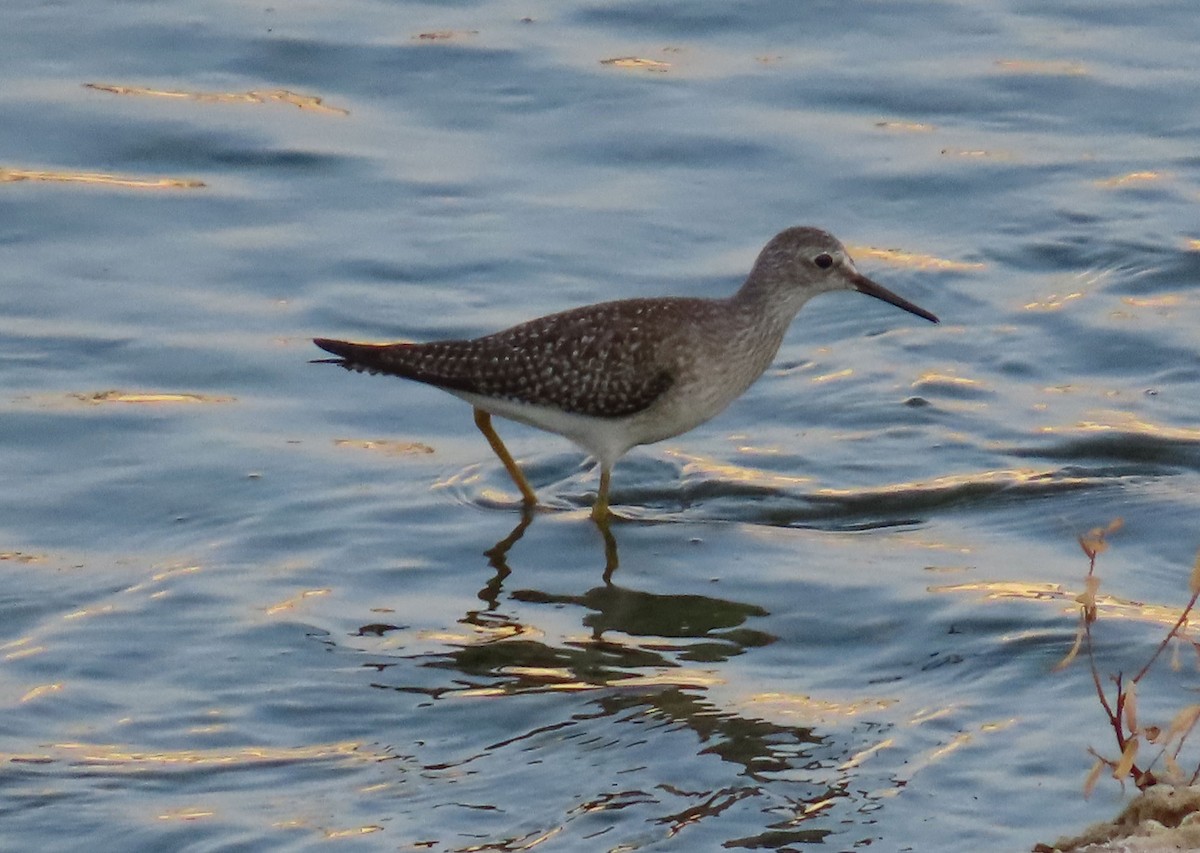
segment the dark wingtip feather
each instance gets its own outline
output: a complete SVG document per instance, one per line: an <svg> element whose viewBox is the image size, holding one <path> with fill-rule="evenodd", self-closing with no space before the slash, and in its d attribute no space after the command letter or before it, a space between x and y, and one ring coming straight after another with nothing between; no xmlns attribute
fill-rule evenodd
<svg viewBox="0 0 1200 853"><path fill-rule="evenodd" d="M384 360L385 355L396 345L359 343L332 339L314 338L313 343L320 348L336 356L334 359L315 359L310 363L329 363L341 366L351 371L371 373L392 373L396 375L405 375L389 367Z"/></svg>
<svg viewBox="0 0 1200 853"><path fill-rule="evenodd" d="M337 356L336 358L311 359L308 363L319 364L333 364L349 369L353 369L349 358L350 346L347 342L330 339L314 338L313 343L320 348Z"/></svg>
<svg viewBox="0 0 1200 853"><path fill-rule="evenodd" d="M313 343L319 348L342 358L348 358L352 350L355 345L349 342L331 339L321 338L314 338Z"/></svg>

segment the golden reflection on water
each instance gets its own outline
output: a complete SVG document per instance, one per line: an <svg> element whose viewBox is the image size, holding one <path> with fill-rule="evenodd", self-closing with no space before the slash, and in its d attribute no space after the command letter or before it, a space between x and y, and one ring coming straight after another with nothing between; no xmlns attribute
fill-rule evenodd
<svg viewBox="0 0 1200 853"><path fill-rule="evenodd" d="M62 618L68 621L99 615L104 615L114 612L116 608L110 604L81 608L63 615Z"/></svg>
<svg viewBox="0 0 1200 853"><path fill-rule="evenodd" d="M920 725L949 716L958 709L954 706L934 706L936 707L922 708L910 715L909 724L913 726Z"/></svg>
<svg viewBox="0 0 1200 853"><path fill-rule="evenodd" d="M164 821L189 821L216 816L215 810L196 807L182 807L175 809L169 809L162 812L157 815L157 819Z"/></svg>
<svg viewBox="0 0 1200 853"><path fill-rule="evenodd" d="M3 660L11 661L33 656L45 651L47 647L40 645L31 645L34 641L32 637L23 637L8 642L0 646L0 652L3 652Z"/></svg>
<svg viewBox="0 0 1200 853"><path fill-rule="evenodd" d="M834 381L849 378L854 375L853 369L848 368L833 372L813 377L809 380L814 384L823 384Z"/></svg>
<svg viewBox="0 0 1200 853"><path fill-rule="evenodd" d="M648 71L662 73L669 71L671 67L670 63L662 61L631 56L625 56L600 60L600 64L624 69Z"/></svg>
<svg viewBox="0 0 1200 853"><path fill-rule="evenodd" d="M1118 188L1156 182L1168 177L1167 173L1146 170L1133 172L1095 181L1096 185L1103 188Z"/></svg>
<svg viewBox="0 0 1200 853"><path fill-rule="evenodd" d="M516 675L529 678L568 681L572 679L572 675L567 669L530 666L513 665L499 668L497 672L502 675Z"/></svg>
<svg viewBox="0 0 1200 853"><path fill-rule="evenodd" d="M368 825L364 826L338 830L332 830L328 829L321 831L324 837L331 840L343 838L356 837L383 831L383 827L379 825Z"/></svg>
<svg viewBox="0 0 1200 853"><path fill-rule="evenodd" d="M890 131L914 133L926 133L935 131L938 127L932 124L907 121L879 121L875 123L875 127Z"/></svg>
<svg viewBox="0 0 1200 853"><path fill-rule="evenodd" d="M912 388L945 387L979 389L985 388L984 383L979 380L936 371L927 371L919 376L912 384Z"/></svg>
<svg viewBox="0 0 1200 853"><path fill-rule="evenodd" d="M1052 294L1042 299L1027 303L1022 306L1025 310L1044 312L1056 311L1060 309L1069 302L1082 298L1085 293L1078 291L1073 291L1064 295L1056 294Z"/></svg>
<svg viewBox="0 0 1200 853"><path fill-rule="evenodd" d="M1151 437L1164 440L1184 442L1200 442L1200 429L1194 428L1164 426L1153 423L1124 410L1099 410L1089 413L1095 419L1078 422L1071 426L1042 426L1038 431L1044 434L1064 434L1106 432L1111 432Z"/></svg>
<svg viewBox="0 0 1200 853"><path fill-rule="evenodd" d="M925 480L904 481L872 488L844 488L824 487L809 491L803 498L861 503L893 502L897 500L911 501L915 498L935 499L948 498L958 493L968 496L983 491L989 493L1005 489L1021 489L1042 491L1070 489L1095 484L1095 478L1065 474L1060 468L1010 468L953 474ZM766 472L671 449L665 454L686 461L685 474L702 474L726 483L760 488L765 492L793 489L798 486L811 486L814 478Z"/></svg>
<svg viewBox="0 0 1200 853"><path fill-rule="evenodd" d="M304 590L288 598L271 605L266 606L264 610L267 615L274 615L278 613L296 610L303 603L310 598L323 596L333 593L331 588Z"/></svg>
<svg viewBox="0 0 1200 853"><path fill-rule="evenodd" d="M1087 478L1064 476L1056 469L1013 468L988 471L980 471L934 478L930 480L902 482L867 490L822 488L815 493L821 496L843 498L859 498L927 493L949 492L969 487L1007 487L1031 485L1060 488L1067 486L1082 485L1090 482Z"/></svg>
<svg viewBox="0 0 1200 853"><path fill-rule="evenodd" d="M51 694L61 691L64 687L63 682L57 682L49 684L40 685L29 690L19 699L19 703L26 703Z"/></svg>
<svg viewBox="0 0 1200 853"><path fill-rule="evenodd" d="M209 809L201 809L197 806L185 806L180 809L171 809L158 813L158 818L161 821L196 821L203 817L216 817L216 811Z"/></svg>
<svg viewBox="0 0 1200 853"><path fill-rule="evenodd" d="M981 732L990 733L1003 731L1017 724L1018 720L1015 718L982 723L980 727Z"/></svg>
<svg viewBox="0 0 1200 853"><path fill-rule="evenodd" d="M100 392L73 393L68 396L72 399L88 404L97 405L114 403L125 404L222 404L236 401L234 397L209 395L181 392L132 392L116 390L108 390Z"/></svg>
<svg viewBox="0 0 1200 853"><path fill-rule="evenodd" d="M673 668L663 670L654 674L644 674L621 680L619 684L623 687L648 687L663 686L687 688L706 687L712 687L724 684L724 680L711 671L694 669L690 670Z"/></svg>
<svg viewBox="0 0 1200 853"><path fill-rule="evenodd" d="M261 91L257 90L238 93L234 92L205 92L181 90L164 90L145 87L95 83L84 83L84 87L92 90L125 96L152 97L214 103L239 103L258 104L281 103L291 105L303 110L341 116L349 116L349 110L325 105L322 98L317 96L303 95L282 89Z"/></svg>
<svg viewBox="0 0 1200 853"><path fill-rule="evenodd" d="M446 630L423 630L417 633L420 640L455 646L471 646L518 638L529 640L544 639L544 632L532 626L510 622L502 623L473 621L468 623L471 630L467 632L458 632Z"/></svg>
<svg viewBox="0 0 1200 853"><path fill-rule="evenodd" d="M164 570L152 574L147 581L135 583L124 590L126 593L139 592L154 584L179 576L200 573L203 569L197 565L182 565L170 567ZM162 594L157 592L152 595Z"/></svg>
<svg viewBox="0 0 1200 853"><path fill-rule="evenodd" d="M811 477L771 473L758 469L737 465L733 463L682 451L677 449L667 448L663 455L685 462L684 475L699 473L735 483L746 483L764 486L792 486L813 482ZM729 438L735 441L746 436L733 435Z"/></svg>
<svg viewBox="0 0 1200 853"><path fill-rule="evenodd" d="M861 750L853 755L846 761L839 765L837 769L844 772L859 767L876 754L886 749L892 748L895 744L895 738L887 738L866 748Z"/></svg>
<svg viewBox="0 0 1200 853"><path fill-rule="evenodd" d="M199 735L210 735L225 732L230 730L230 725L223 723L215 723L206 725L189 727L186 731L190 734Z"/></svg>
<svg viewBox="0 0 1200 853"><path fill-rule="evenodd" d="M951 260L931 255L904 251L897 249L886 249L857 244L848 247L849 254L859 259L868 258L899 266L925 270L972 271L986 269L986 264L979 262L968 262Z"/></svg>
<svg viewBox="0 0 1200 853"><path fill-rule="evenodd" d="M207 187L204 182L197 180L170 178L151 178L126 176L95 172L50 170L29 170L0 167L0 183L13 182L41 182L86 184L148 190L197 189Z"/></svg>
<svg viewBox="0 0 1200 853"><path fill-rule="evenodd" d="M0 561L10 561L18 563L39 563L47 561L45 555L37 554L30 554L18 551L9 551L7 552L0 552Z"/></svg>
<svg viewBox="0 0 1200 853"><path fill-rule="evenodd" d="M752 695L748 699L748 705L758 713L778 714L789 717L800 717L813 722L832 716L845 719L860 716L865 713L882 711L898 703L898 698L873 698L850 701L839 701L816 699L807 695L769 692Z"/></svg>
<svg viewBox="0 0 1200 853"><path fill-rule="evenodd" d="M905 783L910 782L917 774L938 763L974 742L981 736L996 735L1017 724L1018 720L1014 718L984 722L971 731L958 731L946 741L915 755L905 762ZM903 786L878 792L882 796L895 796L902 790Z"/></svg>
<svg viewBox="0 0 1200 853"><path fill-rule="evenodd" d="M1122 302L1134 307L1165 308L1177 307L1187 302L1187 295L1179 293L1157 295L1152 297L1146 296L1139 297L1129 296L1122 297Z"/></svg>
<svg viewBox="0 0 1200 853"><path fill-rule="evenodd" d="M330 829L322 827L309 820L296 818L274 822L270 825L275 829L292 830L318 831L324 838L330 840L358 836L383 831L383 826L373 824L345 829Z"/></svg>
<svg viewBox="0 0 1200 853"><path fill-rule="evenodd" d="M263 765L336 760L358 763L382 761L393 757L385 753L375 752L361 742L348 741L297 747L247 747L224 749L193 749L158 751L142 751L112 744L92 744L80 742L52 743L39 754L0 754L0 761L43 764L66 763L78 767L102 767L131 772L140 772L178 767L215 767L238 769Z"/></svg>
<svg viewBox="0 0 1200 853"><path fill-rule="evenodd" d="M1062 605L1061 609L1064 614L1075 614L1080 608L1076 592L1067 590L1058 584L1039 582L1006 581L1002 582L980 581L957 584L928 586L927 591L934 594L973 594L985 601L1003 601L1020 600L1046 602ZM1173 626L1179 618L1180 608L1125 599L1109 595L1097 595L1096 600L1097 615L1101 618L1122 619L1168 626ZM1190 627L1186 625L1177 632L1182 635L1189 633Z"/></svg>
<svg viewBox="0 0 1200 853"><path fill-rule="evenodd" d="M436 453L433 447L420 442L410 442L382 439L333 439L334 447L358 449L382 453L393 456Z"/></svg>
<svg viewBox="0 0 1200 853"><path fill-rule="evenodd" d="M923 767L937 762L971 742L974 738L971 732L960 732L952 738L949 742L929 751L924 757L918 755L910 764L914 773Z"/></svg>
<svg viewBox="0 0 1200 853"><path fill-rule="evenodd" d="M65 394L37 394L20 396L14 402L27 404L37 408L59 409L65 406L75 408L82 406L127 405L167 406L217 405L238 402L236 397L183 392L157 391L129 391L113 389L101 391L74 392Z"/></svg>

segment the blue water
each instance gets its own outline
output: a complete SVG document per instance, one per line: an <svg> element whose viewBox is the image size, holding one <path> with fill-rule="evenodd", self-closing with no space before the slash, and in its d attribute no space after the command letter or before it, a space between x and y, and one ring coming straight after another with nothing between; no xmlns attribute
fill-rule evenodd
<svg viewBox="0 0 1200 853"><path fill-rule="evenodd" d="M1136 671L1164 634L1200 545L1200 156L1200 22L1191 3L510 3L62 3L8 8L0 80L0 848L507 850L1022 850L1115 814L1129 794L1106 780L1084 801L1089 748L1115 753L1086 665L1051 671L1072 645L1086 561L1075 537L1121 517L1097 569L1110 602L1095 627L1101 672ZM772 369L720 418L687 435L630 453L614 474L618 567L605 582L605 543L586 515L597 484L591 464L563 440L498 422L548 508L522 526L515 491L458 400L430 388L313 365L313 335L382 340L473 336L574 304L650 294L725 295L737 286L764 241L793 223L824 226L845 241L863 271L943 318L937 327L859 295L825 295L804 308ZM1143 715L1165 725L1191 694L1194 656L1143 686Z"/></svg>

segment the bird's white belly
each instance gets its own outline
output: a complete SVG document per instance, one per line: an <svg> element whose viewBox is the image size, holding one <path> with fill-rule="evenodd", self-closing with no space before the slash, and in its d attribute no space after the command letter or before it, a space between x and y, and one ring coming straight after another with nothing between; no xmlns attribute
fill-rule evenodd
<svg viewBox="0 0 1200 853"><path fill-rule="evenodd" d="M631 447L644 442L631 432L633 417L606 418L570 413L553 407L482 396L468 392L446 389L451 393L478 408L498 416L563 436L602 462L610 466Z"/></svg>
<svg viewBox="0 0 1200 853"><path fill-rule="evenodd" d="M487 397L467 392L447 389L450 393L491 414L564 436L610 468L631 447L652 443L682 434L707 421L725 409L744 388L715 388L686 383L671 390L647 409L629 416L608 418L571 413L553 407Z"/></svg>

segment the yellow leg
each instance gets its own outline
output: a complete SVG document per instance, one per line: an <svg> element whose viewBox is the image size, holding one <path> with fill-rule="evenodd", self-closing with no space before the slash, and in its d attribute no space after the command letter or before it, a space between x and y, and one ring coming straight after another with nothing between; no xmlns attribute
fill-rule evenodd
<svg viewBox="0 0 1200 853"><path fill-rule="evenodd" d="M606 585L611 583L612 574L618 568L619 560L616 541L611 531L611 523L613 516L609 508L609 492L611 473L609 469L602 467L598 494L591 513L592 517L603 537L605 545L606 564L603 580Z"/></svg>
<svg viewBox="0 0 1200 853"><path fill-rule="evenodd" d="M537 504L536 494L528 482L504 444L492 426L490 413L475 407L474 412L475 423L487 440L490 446L504 466L515 484L522 494L524 503L531 507Z"/></svg>
<svg viewBox="0 0 1200 853"><path fill-rule="evenodd" d="M607 522L611 515L609 508L609 493L611 474L609 469L602 467L598 494L591 513L593 520L600 522Z"/></svg>

